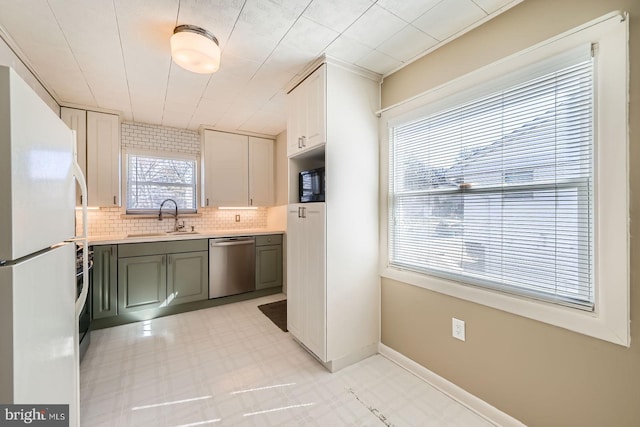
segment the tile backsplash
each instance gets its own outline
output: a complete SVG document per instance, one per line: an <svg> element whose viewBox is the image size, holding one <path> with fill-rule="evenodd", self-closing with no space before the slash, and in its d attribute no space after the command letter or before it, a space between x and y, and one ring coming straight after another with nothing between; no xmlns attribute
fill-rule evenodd
<svg viewBox="0 0 640 427"><path fill-rule="evenodd" d="M137 234L173 231L174 219L167 216L161 222L156 218L151 218L147 216L140 218L130 215L123 215L122 208L115 207L88 210L88 231L90 236L99 236ZM253 229L267 228L268 222L268 209L248 210L219 210L215 208L199 208L199 215L185 215L179 219L184 222L186 227L189 231L192 226L198 231ZM76 214L77 231L80 235L82 228L82 212L77 209ZM239 215L240 221L236 223L236 215Z"/></svg>
<svg viewBox="0 0 640 427"><path fill-rule="evenodd" d="M201 151L200 138L199 132L154 125L123 122L121 125L121 145L123 149L139 149L191 154L199 156Z"/></svg>
<svg viewBox="0 0 640 427"><path fill-rule="evenodd" d="M121 126L121 145L123 150L130 149L140 149L158 151L185 153L200 156L200 137L198 132L154 125L123 122ZM147 216L143 218L130 215L125 215L122 207L109 207L88 211L88 227L90 236L122 235L172 231L174 226L174 219L169 217L160 222L157 218ZM273 222L273 218L269 219L269 211L273 211L276 216L282 214L277 210L268 209L248 210L219 210L215 208L198 208L198 215L180 217L189 231L193 225L196 231L251 229L267 228L269 224ZM81 211L76 211L76 226L78 234L82 233L82 216ZM235 220L239 214L240 222Z"/></svg>

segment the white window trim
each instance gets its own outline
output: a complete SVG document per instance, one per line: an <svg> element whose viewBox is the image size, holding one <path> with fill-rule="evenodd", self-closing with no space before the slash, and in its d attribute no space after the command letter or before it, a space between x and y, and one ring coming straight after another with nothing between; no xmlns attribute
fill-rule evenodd
<svg viewBox="0 0 640 427"><path fill-rule="evenodd" d="M629 98L628 90L629 72L628 49L628 14L614 12L495 63L482 68L383 111L380 123L381 155L380 216L380 275L385 277L543 322L624 346L630 346L629 269L628 110ZM596 144L594 148L595 168L595 211L594 237L595 311L591 312L503 293L388 266L388 208L389 146L388 123L424 116L426 111L444 103L464 101L462 97L478 96L473 89L500 76L582 44L591 42L598 44L596 101L597 121L595 125ZM601 191L601 189L615 189L615 191ZM607 170L603 175L597 171Z"/></svg>
<svg viewBox="0 0 640 427"><path fill-rule="evenodd" d="M196 186L195 191L196 203L194 212L187 215L197 214L199 206L200 180L200 158L198 155L186 153L155 150L149 150L134 148L123 148L121 154L121 169L123 172L123 178L121 184L121 188L123 200L121 204L121 215L129 217L138 217L140 218L149 217L149 213L139 212L141 213L127 213L127 194L128 190L127 186L128 178L128 164L127 159L128 155L134 155L169 158L175 159L192 160L195 162Z"/></svg>

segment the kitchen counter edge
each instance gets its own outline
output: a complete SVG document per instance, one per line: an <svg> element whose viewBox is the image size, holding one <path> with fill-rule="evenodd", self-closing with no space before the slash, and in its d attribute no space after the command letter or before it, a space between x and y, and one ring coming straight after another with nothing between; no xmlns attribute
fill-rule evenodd
<svg viewBox="0 0 640 427"><path fill-rule="evenodd" d="M169 234L161 236L151 236L129 237L125 235L95 236L88 236L89 245L105 245L118 244L139 243L154 242L204 239L226 237L249 236L280 234L285 234L284 230L275 230L256 229L252 230L233 230L199 231L195 234Z"/></svg>

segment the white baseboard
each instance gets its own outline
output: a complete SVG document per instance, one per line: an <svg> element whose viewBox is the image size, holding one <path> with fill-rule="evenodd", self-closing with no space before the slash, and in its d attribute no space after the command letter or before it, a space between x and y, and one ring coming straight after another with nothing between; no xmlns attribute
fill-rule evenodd
<svg viewBox="0 0 640 427"><path fill-rule="evenodd" d="M376 354L378 349L377 343L373 343L350 354L340 359L336 359L323 364L331 373L336 372L346 367L356 363L367 358Z"/></svg>
<svg viewBox="0 0 640 427"><path fill-rule="evenodd" d="M444 378L431 371L400 353L385 345L380 342L379 349L380 354L428 383L446 395L457 401L479 415L497 426L512 427L527 427L523 423L503 412Z"/></svg>

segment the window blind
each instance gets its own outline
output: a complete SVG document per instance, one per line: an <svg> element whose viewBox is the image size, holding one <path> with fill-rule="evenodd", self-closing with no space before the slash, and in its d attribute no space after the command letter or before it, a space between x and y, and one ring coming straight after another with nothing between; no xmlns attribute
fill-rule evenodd
<svg viewBox="0 0 640 427"><path fill-rule="evenodd" d="M594 72L590 49L583 49L581 55L569 54L540 73L535 66L519 71L519 82L506 79L507 84L494 92L408 122L390 124L389 235L389 266L456 280L465 284L481 286L589 310L594 308L593 263L593 164Z"/></svg>
<svg viewBox="0 0 640 427"><path fill-rule="evenodd" d="M127 212L136 213L157 211L162 201L166 199L171 199L175 200L181 212L194 212L196 208L196 170L195 159L179 159L166 157L134 154L127 154Z"/></svg>

